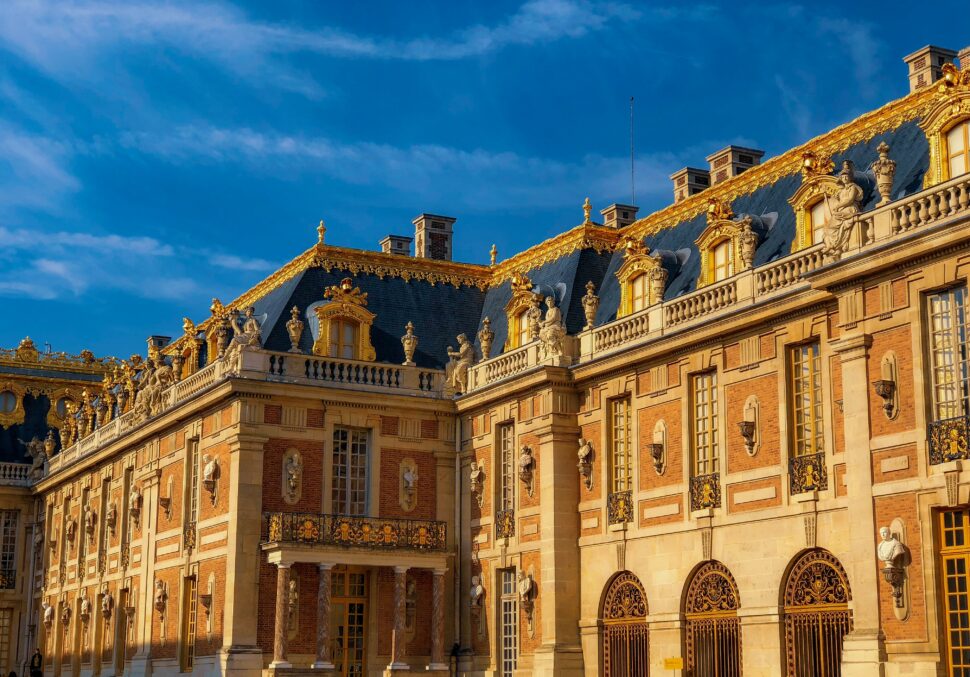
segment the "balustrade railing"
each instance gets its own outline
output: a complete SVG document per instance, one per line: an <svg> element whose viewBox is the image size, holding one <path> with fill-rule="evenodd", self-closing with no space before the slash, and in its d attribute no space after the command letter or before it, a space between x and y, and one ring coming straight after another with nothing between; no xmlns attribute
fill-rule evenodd
<svg viewBox="0 0 970 677"><path fill-rule="evenodd" d="M965 174L955 179L896 201L883 208L890 210L891 234L903 233L929 224L967 210L970 203L970 175Z"/></svg>
<svg viewBox="0 0 970 677"><path fill-rule="evenodd" d="M266 526L264 541L270 543L355 547L377 549L392 549L442 552L447 549L447 527L444 521L319 514L271 512L264 515Z"/></svg>
<svg viewBox="0 0 970 677"><path fill-rule="evenodd" d="M804 275L820 267L823 263L822 246L816 245L811 248L803 250L754 270L757 296L764 295L789 286L802 280Z"/></svg>
<svg viewBox="0 0 970 677"><path fill-rule="evenodd" d="M633 518L633 507L632 490L626 490L609 493L607 501L607 521L609 525L630 522Z"/></svg>
<svg viewBox="0 0 970 677"><path fill-rule="evenodd" d="M721 496L720 477L718 473L709 474L694 476L690 478L689 494L691 511L701 510L711 508L717 508L721 506Z"/></svg>
<svg viewBox="0 0 970 677"><path fill-rule="evenodd" d="M1 462L0 465L0 485L25 486L30 484L29 472L31 466L26 463Z"/></svg>
<svg viewBox="0 0 970 677"><path fill-rule="evenodd" d="M268 353L268 375L274 379L296 380L352 387L356 389L397 390L414 390L425 393L433 393L439 390L443 383L443 372L434 370L380 363L289 353Z"/></svg>
<svg viewBox="0 0 970 677"><path fill-rule="evenodd" d="M828 482L824 452L795 456L789 459L789 471L790 491L792 495L814 491L820 491L828 488Z"/></svg>
<svg viewBox="0 0 970 677"><path fill-rule="evenodd" d="M737 283L735 279L730 279L702 289L681 298L670 301L664 304L664 316L665 326L670 327L698 318L734 304L737 299Z"/></svg>
<svg viewBox="0 0 970 677"><path fill-rule="evenodd" d="M607 351L639 339L649 331L649 308L638 312L605 325L593 329L593 347L595 351Z"/></svg>
<svg viewBox="0 0 970 677"><path fill-rule="evenodd" d="M934 465L956 460L970 459L970 416L960 416L951 418L934 421L928 424L929 463Z"/></svg>

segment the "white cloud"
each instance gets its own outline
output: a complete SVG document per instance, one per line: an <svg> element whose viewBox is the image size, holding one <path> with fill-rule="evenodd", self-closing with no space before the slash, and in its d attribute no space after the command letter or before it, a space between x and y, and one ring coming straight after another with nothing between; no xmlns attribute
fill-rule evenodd
<svg viewBox="0 0 970 677"><path fill-rule="evenodd" d="M279 267L277 264L262 258L246 258L234 255L222 254L214 254L209 257L208 261L213 265L218 267L241 271L272 271Z"/></svg>
<svg viewBox="0 0 970 677"><path fill-rule="evenodd" d="M27 207L45 209L53 209L60 198L80 189L80 181L65 167L74 152L69 145L52 138L28 133L0 123L0 208Z"/></svg>
<svg viewBox="0 0 970 677"><path fill-rule="evenodd" d="M174 252L172 247L153 238L144 236L94 235L89 233L60 231L45 233L23 229L10 229L0 226L0 247L30 251L71 250L84 249L104 253L117 252L140 256L171 256Z"/></svg>

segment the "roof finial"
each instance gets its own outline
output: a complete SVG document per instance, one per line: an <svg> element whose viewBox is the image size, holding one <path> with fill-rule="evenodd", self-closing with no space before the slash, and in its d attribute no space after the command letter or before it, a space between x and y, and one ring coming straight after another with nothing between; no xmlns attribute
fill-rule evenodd
<svg viewBox="0 0 970 677"><path fill-rule="evenodd" d="M323 220L321 219L317 228L318 238L318 244L323 246L326 230L326 228Z"/></svg>
<svg viewBox="0 0 970 677"><path fill-rule="evenodd" d="M591 222L590 219L592 208L589 197L586 197L583 205L584 217L584 224L587 224Z"/></svg>
<svg viewBox="0 0 970 677"><path fill-rule="evenodd" d="M496 265L497 253L498 253L497 246L493 244L490 250L490 265L492 266Z"/></svg>

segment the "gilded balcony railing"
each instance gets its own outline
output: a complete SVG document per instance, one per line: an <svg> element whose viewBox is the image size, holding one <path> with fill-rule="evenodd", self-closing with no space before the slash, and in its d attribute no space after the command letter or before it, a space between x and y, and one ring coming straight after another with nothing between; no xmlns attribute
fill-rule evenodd
<svg viewBox="0 0 970 677"><path fill-rule="evenodd" d="M191 550L195 548L197 543L197 530L195 521L185 524L183 531L183 548L186 550Z"/></svg>
<svg viewBox="0 0 970 677"><path fill-rule="evenodd" d="M515 517L514 510L501 510L496 513L495 524L495 528L496 538L509 538L515 535Z"/></svg>
<svg viewBox="0 0 970 677"><path fill-rule="evenodd" d="M630 522L633 518L633 503L631 490L626 490L609 493L607 501L607 512L608 524L616 524Z"/></svg>
<svg viewBox="0 0 970 677"><path fill-rule="evenodd" d="M267 527L264 541L274 543L288 543L304 545L315 545L443 552L447 547L447 531L445 521L405 519L302 513L289 513L273 512L264 515Z"/></svg>
<svg viewBox="0 0 970 677"><path fill-rule="evenodd" d="M720 477L718 473L699 475L690 478L690 507L691 511L701 510L711 508L717 508L721 506L721 498Z"/></svg>
<svg viewBox="0 0 970 677"><path fill-rule="evenodd" d="M0 589L14 589L16 585L16 569L2 569L0 572Z"/></svg>
<svg viewBox="0 0 970 677"><path fill-rule="evenodd" d="M789 469L790 491L792 495L814 491L820 491L828 488L827 475L824 452L796 456L789 459Z"/></svg>
<svg viewBox="0 0 970 677"><path fill-rule="evenodd" d="M930 464L939 464L954 460L970 458L970 443L970 416L961 416L932 422L928 426L928 436Z"/></svg>

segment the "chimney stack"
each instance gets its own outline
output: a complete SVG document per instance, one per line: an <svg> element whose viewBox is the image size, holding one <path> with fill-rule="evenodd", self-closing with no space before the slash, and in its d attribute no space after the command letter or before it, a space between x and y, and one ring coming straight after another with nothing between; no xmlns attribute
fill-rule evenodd
<svg viewBox="0 0 970 677"><path fill-rule="evenodd" d="M761 150L731 145L714 153L706 158L710 165L711 186L716 185L730 178L740 174L759 163L765 152Z"/></svg>
<svg viewBox="0 0 970 677"><path fill-rule="evenodd" d="M960 50L958 56L959 66L962 70L966 70L970 69L970 45Z"/></svg>
<svg viewBox="0 0 970 677"><path fill-rule="evenodd" d="M453 235L452 228L457 218L423 213L411 221L415 226L415 257L451 261L452 257L452 239Z"/></svg>
<svg viewBox="0 0 970 677"><path fill-rule="evenodd" d="M668 177L673 181L675 203L679 202L690 196L698 193L710 186L710 173L706 170L689 167L686 167L673 174Z"/></svg>
<svg viewBox="0 0 970 677"><path fill-rule="evenodd" d="M954 51L936 46L928 45L903 58L907 65L910 88L910 92L916 91L937 81L942 76L942 66L953 61L958 54Z"/></svg>
<svg viewBox="0 0 970 677"><path fill-rule="evenodd" d="M385 253L408 256L410 255L410 245L413 239L412 237L397 235L388 235L380 241L381 251Z"/></svg>
<svg viewBox="0 0 970 677"><path fill-rule="evenodd" d="M634 223L639 207L614 203L605 209L601 210L605 226L615 228L621 228Z"/></svg>

